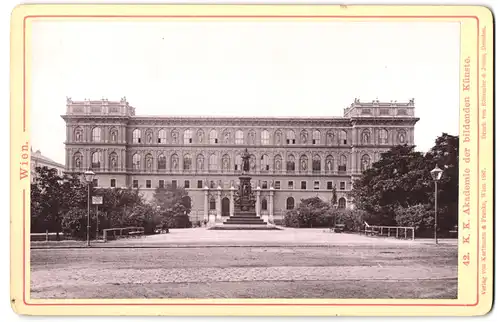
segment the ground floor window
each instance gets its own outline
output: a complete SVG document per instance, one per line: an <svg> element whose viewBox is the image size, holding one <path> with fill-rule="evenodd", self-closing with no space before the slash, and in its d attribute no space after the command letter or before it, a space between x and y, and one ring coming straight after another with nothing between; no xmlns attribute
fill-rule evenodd
<svg viewBox="0 0 500 322"><path fill-rule="evenodd" d="M203 181L202 180L198 180L197 183L197 188L203 188Z"/></svg>
<svg viewBox="0 0 500 322"><path fill-rule="evenodd" d="M133 180L133 188L138 188L138 180Z"/></svg>
<svg viewBox="0 0 500 322"><path fill-rule="evenodd" d="M340 190L345 190L346 188L346 183L344 182L340 182Z"/></svg>
<svg viewBox="0 0 500 322"><path fill-rule="evenodd" d="M263 199L261 203L261 210L267 210L267 200L265 199Z"/></svg>
<svg viewBox="0 0 500 322"><path fill-rule="evenodd" d="M286 209L289 210L294 209L294 198L292 197L288 197L286 203Z"/></svg>
<svg viewBox="0 0 500 322"><path fill-rule="evenodd" d="M159 180L159 188L162 188L163 190L164 186L164 180Z"/></svg>
<svg viewBox="0 0 500 322"><path fill-rule="evenodd" d="M151 180L146 180L146 188L151 188Z"/></svg>
<svg viewBox="0 0 500 322"><path fill-rule="evenodd" d="M288 181L288 189L293 189L294 187L294 182L292 181Z"/></svg>
<svg viewBox="0 0 500 322"><path fill-rule="evenodd" d="M274 188L279 190L280 188L280 181L276 181L274 184Z"/></svg>
<svg viewBox="0 0 500 322"><path fill-rule="evenodd" d="M342 209L346 208L346 199L342 197L342 199L341 197L338 201L338 207Z"/></svg>
<svg viewBox="0 0 500 322"><path fill-rule="evenodd" d="M313 186L314 190L319 190L320 189L320 185L319 181L314 181L314 188Z"/></svg>
<svg viewBox="0 0 500 322"><path fill-rule="evenodd" d="M185 180L184 183L184 188L190 188L190 181L189 180Z"/></svg>
<svg viewBox="0 0 500 322"><path fill-rule="evenodd" d="M93 185L94 187L98 187L98 179L93 179Z"/></svg>
<svg viewBox="0 0 500 322"><path fill-rule="evenodd" d="M267 183L267 181L263 181L262 184L262 189L267 189L268 188Z"/></svg>
<svg viewBox="0 0 500 322"><path fill-rule="evenodd" d="M115 179L111 179L110 181L110 185L112 188L116 187L116 180Z"/></svg>
<svg viewBox="0 0 500 322"><path fill-rule="evenodd" d="M301 181L301 188L302 190L306 190L307 188L307 182L305 181Z"/></svg>
<svg viewBox="0 0 500 322"><path fill-rule="evenodd" d="M177 189L177 180L172 180L172 189Z"/></svg>
<svg viewBox="0 0 500 322"><path fill-rule="evenodd" d="M216 208L216 202L214 198L212 197L210 200L209 209L211 210L215 210Z"/></svg>
<svg viewBox="0 0 500 322"><path fill-rule="evenodd" d="M327 184L327 188L328 190L332 190L333 188L333 182L332 181L328 181Z"/></svg>

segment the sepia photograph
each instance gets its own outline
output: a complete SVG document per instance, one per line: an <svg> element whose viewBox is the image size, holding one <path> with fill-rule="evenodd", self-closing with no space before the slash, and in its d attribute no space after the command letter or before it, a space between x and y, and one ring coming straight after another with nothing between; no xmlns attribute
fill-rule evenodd
<svg viewBox="0 0 500 322"><path fill-rule="evenodd" d="M458 299L458 219L460 210L459 187L460 100L461 82L460 23L447 21L231 20L69 20L45 19L32 22L29 63L31 70L30 173L29 208L29 292L31 299Z"/></svg>

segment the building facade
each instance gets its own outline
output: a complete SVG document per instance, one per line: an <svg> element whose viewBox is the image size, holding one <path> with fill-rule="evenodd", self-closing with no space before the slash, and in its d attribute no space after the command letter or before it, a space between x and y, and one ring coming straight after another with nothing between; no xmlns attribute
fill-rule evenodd
<svg viewBox="0 0 500 322"><path fill-rule="evenodd" d="M292 209L304 198L318 196L326 201L331 199L333 186L337 189L338 207L345 208L353 205L348 193L352 188L352 182L357 177L392 146L403 144L414 145L414 126L418 120L414 112L414 101L404 102L360 102L357 98L344 112L343 117L313 117L309 118L271 117L215 117L141 116L135 114L135 109L124 98L119 101L97 100L74 101L68 98L66 114L62 116L66 123L66 172L83 172L90 167L96 174L95 184L102 187L138 187L146 198L152 198L155 189L169 184L185 187L188 191L192 207L191 216L193 220L222 221L233 213L233 196L241 170L241 154L246 147L251 155L250 164L250 176L257 195L256 213L267 220L279 220L288 209Z"/></svg>
<svg viewBox="0 0 500 322"><path fill-rule="evenodd" d="M30 160L31 160L30 164L31 178L32 182L35 182L36 178L36 167L46 167L50 169L57 169L57 175L62 176L65 170L65 166L43 155L40 150L37 150L33 153L31 149L31 156Z"/></svg>

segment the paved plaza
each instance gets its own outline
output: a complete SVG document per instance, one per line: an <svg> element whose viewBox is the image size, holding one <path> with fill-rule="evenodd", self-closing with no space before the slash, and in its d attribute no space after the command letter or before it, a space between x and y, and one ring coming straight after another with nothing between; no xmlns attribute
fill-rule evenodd
<svg viewBox="0 0 500 322"><path fill-rule="evenodd" d="M430 240L397 240L392 238L368 237L360 235L331 233L326 229L287 229L280 231L217 231L197 228L172 230L169 234L156 235L133 239L125 239L103 243L94 243L92 248L53 248L43 243L32 243L31 258L31 297L36 298L386 298L457 298L457 250L456 241L445 241L436 247Z"/></svg>

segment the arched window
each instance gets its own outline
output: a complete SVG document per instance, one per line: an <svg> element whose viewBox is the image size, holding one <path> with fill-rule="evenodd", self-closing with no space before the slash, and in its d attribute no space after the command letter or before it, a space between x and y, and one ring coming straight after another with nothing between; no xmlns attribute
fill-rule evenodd
<svg viewBox="0 0 500 322"><path fill-rule="evenodd" d="M190 154L186 154L185 156L184 154L183 165L183 169L186 170L191 170L192 168L192 159Z"/></svg>
<svg viewBox="0 0 500 322"><path fill-rule="evenodd" d="M313 133L313 139L312 144L316 145L319 144L320 144L321 138L321 133L317 130L316 129Z"/></svg>
<svg viewBox="0 0 500 322"><path fill-rule="evenodd" d="M116 128L112 128L109 132L110 133L109 140L109 141L113 143L116 142L117 142L118 138L118 132Z"/></svg>
<svg viewBox="0 0 500 322"><path fill-rule="evenodd" d="M136 170L140 170L141 166L141 158L139 154L137 153L136 152L133 156L133 169Z"/></svg>
<svg viewBox="0 0 500 322"><path fill-rule="evenodd" d="M212 171L217 171L217 156L215 154L211 154L209 160L209 170Z"/></svg>
<svg viewBox="0 0 500 322"><path fill-rule="evenodd" d="M95 142L100 142L101 140L101 129L98 127L94 127L92 130L92 141Z"/></svg>
<svg viewBox="0 0 500 322"><path fill-rule="evenodd" d="M210 200L209 206L210 210L215 210L216 208L216 203L215 198L211 197Z"/></svg>
<svg viewBox="0 0 500 322"><path fill-rule="evenodd" d="M244 136L243 131L239 130L237 130L235 134L235 143L238 144L243 144L244 142Z"/></svg>
<svg viewBox="0 0 500 322"><path fill-rule="evenodd" d="M118 157L116 153L115 152L111 152L109 156L109 168L112 170L116 170L118 167Z"/></svg>
<svg viewBox="0 0 500 322"><path fill-rule="evenodd" d="M91 156L92 162L92 166L91 164L92 169L99 169L101 168L102 152L98 151L92 153L92 158Z"/></svg>
<svg viewBox="0 0 500 322"><path fill-rule="evenodd" d="M294 209L295 203L294 198L292 197L288 197L286 201L286 209L289 210Z"/></svg>
<svg viewBox="0 0 500 322"><path fill-rule="evenodd" d="M287 132L287 136L286 143L289 144L295 144L295 132L291 130Z"/></svg>
<svg viewBox="0 0 500 322"><path fill-rule="evenodd" d="M242 170L241 166L242 162L241 156L239 155L240 154L236 155L235 159L234 170L236 171L240 171Z"/></svg>
<svg viewBox="0 0 500 322"><path fill-rule="evenodd" d="M83 140L83 129L79 127L77 127L74 132L74 141L77 142L82 142Z"/></svg>
<svg viewBox="0 0 500 322"><path fill-rule="evenodd" d="M165 144L167 139L167 134L165 130L163 129L161 129L158 133L158 137L157 142L161 144Z"/></svg>
<svg viewBox="0 0 500 322"><path fill-rule="evenodd" d="M362 142L362 144L369 144L370 140L370 134L369 130L366 130L366 129L362 132L361 136Z"/></svg>
<svg viewBox="0 0 500 322"><path fill-rule="evenodd" d="M264 199L266 198L262 199L261 204L261 210L267 210L268 203L266 199Z"/></svg>
<svg viewBox="0 0 500 322"><path fill-rule="evenodd" d="M269 145L269 132L267 130L263 130L261 133L261 144L264 145Z"/></svg>
<svg viewBox="0 0 500 322"><path fill-rule="evenodd" d="M133 132L133 141L131 142L136 143L141 143L141 133L139 129L135 129Z"/></svg>
<svg viewBox="0 0 500 322"><path fill-rule="evenodd" d="M307 172L308 168L308 159L306 155L302 155L300 158L300 169L299 167L300 172Z"/></svg>
<svg viewBox="0 0 500 322"><path fill-rule="evenodd" d="M347 157L345 155L341 155L339 159L338 170L340 172L344 172L346 171L347 161Z"/></svg>
<svg viewBox="0 0 500 322"><path fill-rule="evenodd" d="M388 131L385 129L380 129L379 132L379 142L382 144L387 144L388 142Z"/></svg>
<svg viewBox="0 0 500 322"><path fill-rule="evenodd" d="M282 167L282 159L281 155L276 155L274 159L274 169L276 172L280 172Z"/></svg>
<svg viewBox="0 0 500 322"><path fill-rule="evenodd" d="M73 157L73 162L74 168L78 170L83 168L83 164L82 166L83 160L82 155L78 152L76 152Z"/></svg>
<svg viewBox="0 0 500 322"><path fill-rule="evenodd" d="M347 208L346 207L346 199L344 197L340 197L342 198L339 198L338 203L338 208L343 209Z"/></svg>
<svg viewBox="0 0 500 322"><path fill-rule="evenodd" d="M215 130L211 130L209 134L209 140L210 144L217 144L218 142L218 138L217 131Z"/></svg>
<svg viewBox="0 0 500 322"><path fill-rule="evenodd" d="M203 171L204 167L204 156L202 154L198 154L197 159L197 170L199 171Z"/></svg>
<svg viewBox="0 0 500 322"><path fill-rule="evenodd" d="M313 158L312 164L313 172L319 173L321 170L321 159L319 155L315 155Z"/></svg>
<svg viewBox="0 0 500 322"><path fill-rule="evenodd" d="M193 143L192 134L192 130L188 129L184 131L184 144L189 144Z"/></svg>
<svg viewBox="0 0 500 322"><path fill-rule="evenodd" d="M327 173L333 173L334 159L332 155L328 155L326 158L325 167L325 169Z"/></svg>
<svg viewBox="0 0 500 322"><path fill-rule="evenodd" d="M295 170L295 156L291 155L289 155L287 161L287 169L286 167L287 172L294 172Z"/></svg>
<svg viewBox="0 0 500 322"><path fill-rule="evenodd" d="M261 166L261 170L262 172L266 172L270 170L269 159L269 157L265 154L261 156L261 163L260 161Z"/></svg>
<svg viewBox="0 0 500 322"><path fill-rule="evenodd" d="M363 171L367 170L370 166L370 159L369 155L366 154L362 156L361 161L361 170Z"/></svg>
<svg viewBox="0 0 500 322"><path fill-rule="evenodd" d="M342 145L346 145L347 143L347 132L345 130L341 130L339 134L339 138L341 146Z"/></svg>
<svg viewBox="0 0 500 322"><path fill-rule="evenodd" d="M165 155L162 154L158 156L157 167L158 165L158 170L165 170L166 168L166 159Z"/></svg>

